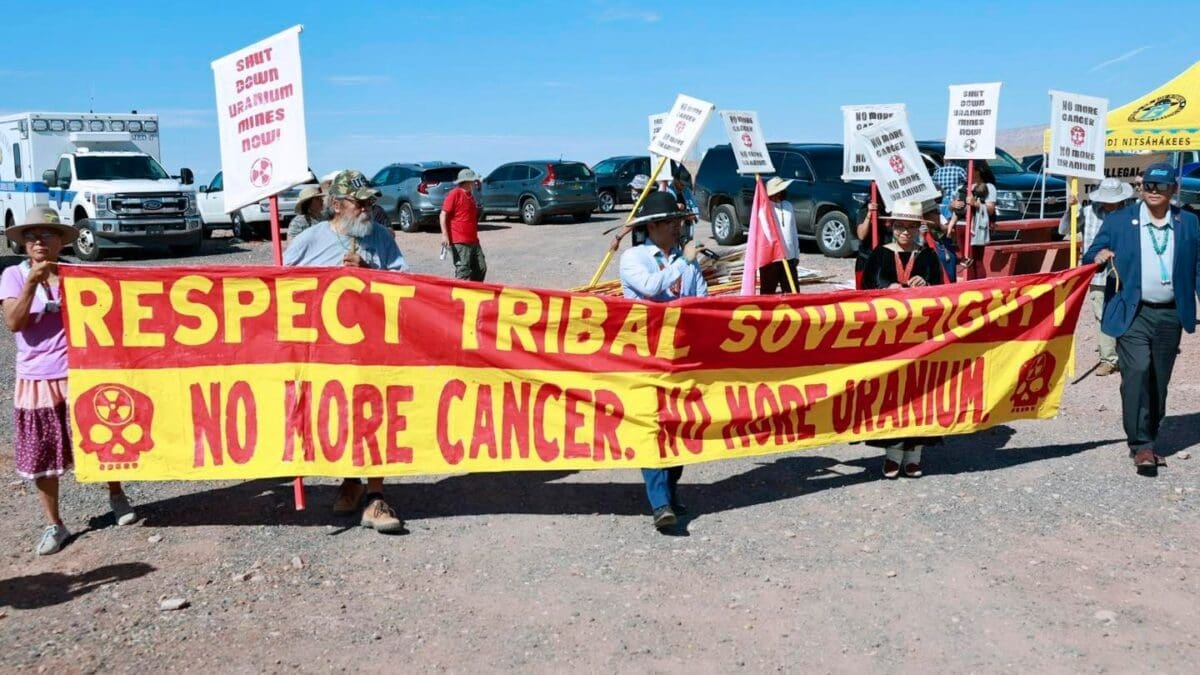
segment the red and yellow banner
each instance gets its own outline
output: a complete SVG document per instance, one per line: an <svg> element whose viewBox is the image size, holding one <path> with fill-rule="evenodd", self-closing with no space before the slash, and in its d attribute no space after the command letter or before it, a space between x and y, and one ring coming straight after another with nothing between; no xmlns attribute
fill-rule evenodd
<svg viewBox="0 0 1200 675"><path fill-rule="evenodd" d="M330 268L199 267L195 268L62 267L70 368L70 406L77 472L81 480L184 480L654 467L765 454L868 439L965 433L1021 418L1055 416L1091 267L1061 273L1003 278L921 289L773 296L695 298L668 305L553 291L464 283L426 276Z"/></svg>

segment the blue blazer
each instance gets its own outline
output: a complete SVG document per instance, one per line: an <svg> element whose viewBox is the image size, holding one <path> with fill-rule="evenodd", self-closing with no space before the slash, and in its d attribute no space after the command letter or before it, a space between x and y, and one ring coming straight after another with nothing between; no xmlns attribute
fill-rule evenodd
<svg viewBox="0 0 1200 675"><path fill-rule="evenodd" d="M1133 321L1142 298L1141 273L1140 201L1108 215L1091 245L1082 258L1084 264L1091 264L1100 250L1109 249L1115 253L1114 261L1121 283L1119 291L1115 290L1115 278L1111 273L1107 281L1101 329L1107 335L1119 337L1127 331ZM1195 332L1197 288L1200 284L1200 222L1195 214L1172 206L1170 212L1175 239L1174 262L1172 278L1176 306L1182 328L1189 333Z"/></svg>

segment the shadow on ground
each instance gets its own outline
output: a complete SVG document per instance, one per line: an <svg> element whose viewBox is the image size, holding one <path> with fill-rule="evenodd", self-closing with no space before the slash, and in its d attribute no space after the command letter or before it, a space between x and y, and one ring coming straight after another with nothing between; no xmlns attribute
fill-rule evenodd
<svg viewBox="0 0 1200 675"><path fill-rule="evenodd" d="M111 583L139 578L157 569L147 563L133 562L107 565L79 574L68 574L48 572L0 580L0 607L7 606L16 609L35 609L58 605L89 593Z"/></svg>
<svg viewBox="0 0 1200 675"><path fill-rule="evenodd" d="M499 514L585 515L602 514L630 516L649 514L641 483L603 483L603 473L593 473L595 482L556 482L574 472L541 472L482 473L447 477L434 483L388 485L390 504L406 519L432 519L459 516ZM329 511L338 487L331 485L308 485L306 492L309 508L302 513L292 510L292 482L274 478L201 491L139 506L149 525L167 527L213 525L272 525L353 527L357 519L335 516ZM761 463L748 471L708 484L688 484L686 472L679 493L691 510L690 521L711 514L879 480L882 457L867 457L846 462L817 454L799 454ZM1002 470L1016 465L1073 455L1120 441L1106 440L1043 447L1005 449L1015 430L1002 426L976 434L949 438L944 444L926 451L924 464L927 476Z"/></svg>

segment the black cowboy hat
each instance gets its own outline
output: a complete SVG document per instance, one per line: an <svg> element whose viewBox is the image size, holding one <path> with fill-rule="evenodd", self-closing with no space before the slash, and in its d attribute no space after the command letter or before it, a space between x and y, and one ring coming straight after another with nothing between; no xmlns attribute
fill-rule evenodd
<svg viewBox="0 0 1200 675"><path fill-rule="evenodd" d="M637 212L635 218L628 223L632 227L644 226L656 222L691 217L692 213L686 210L681 210L676 202L676 198L672 193L663 191L655 191L648 195Z"/></svg>

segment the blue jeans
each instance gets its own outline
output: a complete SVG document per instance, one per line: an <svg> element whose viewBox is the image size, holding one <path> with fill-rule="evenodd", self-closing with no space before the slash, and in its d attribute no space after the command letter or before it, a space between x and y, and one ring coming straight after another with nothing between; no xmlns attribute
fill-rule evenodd
<svg viewBox="0 0 1200 675"><path fill-rule="evenodd" d="M642 469L642 475L645 483L647 496L653 511L665 506L674 504L676 500L676 488L683 471L682 465L665 469Z"/></svg>

